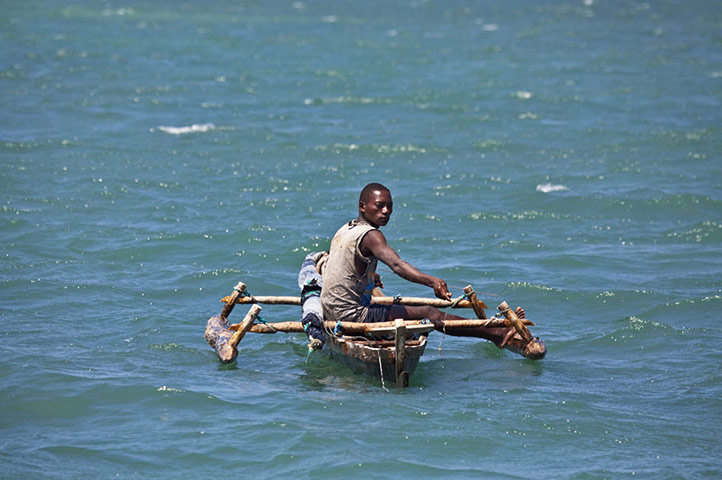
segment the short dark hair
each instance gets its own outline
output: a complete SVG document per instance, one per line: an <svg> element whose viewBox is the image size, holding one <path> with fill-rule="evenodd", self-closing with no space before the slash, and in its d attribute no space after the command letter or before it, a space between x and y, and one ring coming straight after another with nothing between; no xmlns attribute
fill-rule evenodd
<svg viewBox="0 0 722 480"><path fill-rule="evenodd" d="M359 199L359 203L367 203L373 191L385 191L390 193L389 189L383 185L379 183L368 183L362 190Z"/></svg>

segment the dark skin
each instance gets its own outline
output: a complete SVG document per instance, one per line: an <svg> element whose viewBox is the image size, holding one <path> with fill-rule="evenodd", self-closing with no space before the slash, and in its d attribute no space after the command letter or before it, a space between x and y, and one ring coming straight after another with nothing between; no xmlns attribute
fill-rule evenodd
<svg viewBox="0 0 722 480"><path fill-rule="evenodd" d="M390 192L386 190L374 190L366 201L360 200L359 205L359 221L365 221L376 228L365 235L359 246L361 252L365 257L374 256L389 267L394 273L409 281L431 287L438 298L445 300L450 300L452 296L445 281L440 278L423 273L407 262L401 259L397 252L387 244L385 236L378 229L388 224L393 210L393 202ZM388 320L399 319L415 320L428 319L436 325L442 327L442 320L465 319L459 316L448 314L430 306L409 306L393 305L389 312ZM514 329L506 328L481 328L477 333L479 337L488 339L501 347L515 334ZM361 276L367 266L361 259L355 258L355 269ZM377 286L383 288L379 275L375 274L374 279ZM525 318L525 312L519 307L516 312L520 318ZM454 331L450 329L445 329L446 334L455 335ZM463 335L469 336L468 328Z"/></svg>

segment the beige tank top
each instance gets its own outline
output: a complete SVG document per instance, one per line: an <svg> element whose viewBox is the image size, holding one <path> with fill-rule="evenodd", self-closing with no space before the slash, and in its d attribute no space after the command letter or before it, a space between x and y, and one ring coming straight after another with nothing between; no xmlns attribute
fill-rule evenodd
<svg viewBox="0 0 722 480"><path fill-rule="evenodd" d="M367 258L362 255L359 249L361 241L367 233L376 228L367 223L353 220L340 228L332 239L328 258L323 273L323 285L321 296L325 320L336 321L365 321L373 287L373 275L376 271L377 261L376 257ZM356 271L354 258L358 258L367 264L365 271L361 276Z"/></svg>

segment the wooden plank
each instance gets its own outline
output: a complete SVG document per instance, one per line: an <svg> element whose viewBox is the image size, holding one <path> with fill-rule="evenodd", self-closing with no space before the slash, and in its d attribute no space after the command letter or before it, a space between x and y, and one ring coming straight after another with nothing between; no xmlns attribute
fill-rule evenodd
<svg viewBox="0 0 722 480"><path fill-rule="evenodd" d="M385 335L396 334L398 327L398 321L405 329L408 334L424 333L428 333L434 330L435 326L427 324L414 324L410 322L408 324L402 320L396 320L393 327L383 327L369 328L365 332L377 335Z"/></svg>
<svg viewBox="0 0 722 480"><path fill-rule="evenodd" d="M396 386L400 388L408 387L409 379L409 374L404 369L404 364L406 352L406 345L405 347L407 330L403 320L397 319L395 322L395 370Z"/></svg>

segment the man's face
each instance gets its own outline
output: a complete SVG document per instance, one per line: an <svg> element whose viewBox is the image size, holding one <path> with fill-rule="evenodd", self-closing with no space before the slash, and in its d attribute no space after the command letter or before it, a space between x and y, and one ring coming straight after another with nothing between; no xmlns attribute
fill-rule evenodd
<svg viewBox="0 0 722 480"><path fill-rule="evenodd" d="M380 191L376 190L371 193L367 202L360 202L359 209L365 219L373 226L377 228L387 225L393 210L393 204L390 192L386 191Z"/></svg>

